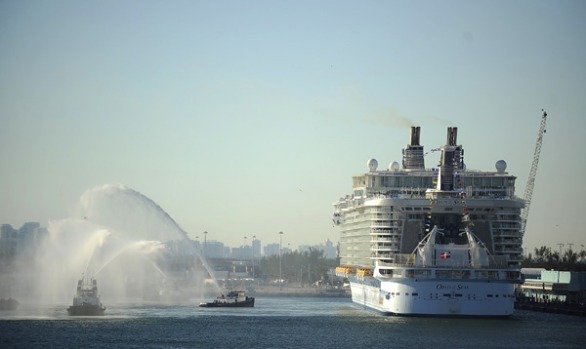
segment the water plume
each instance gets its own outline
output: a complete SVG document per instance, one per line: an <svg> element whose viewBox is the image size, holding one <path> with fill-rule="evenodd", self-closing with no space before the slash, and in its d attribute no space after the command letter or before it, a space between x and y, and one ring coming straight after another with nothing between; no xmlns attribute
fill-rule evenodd
<svg viewBox="0 0 586 349"><path fill-rule="evenodd" d="M132 189L120 184L110 184L89 189L81 195L78 211L78 217L124 232L127 236L139 240L149 240L166 241L186 238L186 234L180 227L160 206L144 195Z"/></svg>
<svg viewBox="0 0 586 349"><path fill-rule="evenodd" d="M69 303L75 292L77 280L84 276L96 278L103 303L139 299L153 301L176 302L202 296L206 279L213 274L205 261L179 225L160 207L150 199L136 191L122 185L105 185L90 189L81 195L76 216L70 218L50 221L47 226L48 234L37 254L36 265L20 285L21 290L44 303Z"/></svg>

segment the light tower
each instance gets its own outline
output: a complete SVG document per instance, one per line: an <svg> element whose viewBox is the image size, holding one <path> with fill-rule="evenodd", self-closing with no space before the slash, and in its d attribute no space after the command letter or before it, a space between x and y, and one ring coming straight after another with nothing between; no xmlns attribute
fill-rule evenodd
<svg viewBox="0 0 586 349"><path fill-rule="evenodd" d="M255 275L255 271L254 256L255 258L254 251L254 246L256 237L254 234L252 237L252 245L251 243L252 249L252 279L254 280Z"/></svg>
<svg viewBox="0 0 586 349"><path fill-rule="evenodd" d="M204 231L204 247L203 252L204 258L207 258L206 253L207 237L208 232L206 231Z"/></svg>
<svg viewBox="0 0 586 349"><path fill-rule="evenodd" d="M279 232L280 237L279 244L279 284L282 285L282 257L281 253L282 239L283 231Z"/></svg>

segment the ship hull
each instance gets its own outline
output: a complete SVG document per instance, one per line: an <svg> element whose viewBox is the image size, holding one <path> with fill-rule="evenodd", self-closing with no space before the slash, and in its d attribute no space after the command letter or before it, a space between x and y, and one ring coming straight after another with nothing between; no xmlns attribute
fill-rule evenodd
<svg viewBox="0 0 586 349"><path fill-rule="evenodd" d="M385 315L444 317L488 317L505 318L511 316L514 310L514 283L498 281L426 280L387 280L370 277L361 278L351 277L350 282L353 302L377 311Z"/></svg>
<svg viewBox="0 0 586 349"><path fill-rule="evenodd" d="M210 302L202 303L198 306L203 307L254 307L254 305L255 299L252 297L248 297L247 299L243 301L233 302L224 302L226 303L218 302Z"/></svg>
<svg viewBox="0 0 586 349"><path fill-rule="evenodd" d="M104 315L105 309L105 307L97 305L77 305L73 306L70 306L67 310L69 315L72 316L99 316Z"/></svg>

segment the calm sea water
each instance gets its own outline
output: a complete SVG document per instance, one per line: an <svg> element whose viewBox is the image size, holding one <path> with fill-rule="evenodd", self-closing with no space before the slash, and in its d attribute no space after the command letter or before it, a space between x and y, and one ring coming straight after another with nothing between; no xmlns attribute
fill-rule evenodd
<svg viewBox="0 0 586 349"><path fill-rule="evenodd" d="M329 298L287 298L259 297L254 308L228 309L198 308L196 302L180 305L162 305L138 303L106 304L108 315L101 317L68 317L65 310L68 304L48 307L22 306L18 313L0 312L0 348L338 348L476 348L584 348L586 344L586 319L582 317L519 311L510 319L489 320L485 319L446 319L391 317L382 316L354 305L349 299Z"/></svg>

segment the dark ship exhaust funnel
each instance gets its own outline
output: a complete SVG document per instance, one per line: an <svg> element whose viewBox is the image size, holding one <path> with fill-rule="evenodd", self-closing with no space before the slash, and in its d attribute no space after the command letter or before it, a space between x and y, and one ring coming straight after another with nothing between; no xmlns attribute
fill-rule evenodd
<svg viewBox="0 0 586 349"><path fill-rule="evenodd" d="M412 127L411 128L411 132L410 145L420 145L420 127L414 127L416 126Z"/></svg>
<svg viewBox="0 0 586 349"><path fill-rule="evenodd" d="M457 144L457 127L448 127L447 136L447 142L446 144L450 146L456 146Z"/></svg>
<svg viewBox="0 0 586 349"><path fill-rule="evenodd" d="M455 189L458 189L454 180L455 172L460 170L463 168L462 147L457 145L457 127L448 127L447 132L447 144L443 148L441 163L441 189L444 190L451 191Z"/></svg>
<svg viewBox="0 0 586 349"><path fill-rule="evenodd" d="M415 127L411 127L411 133L410 144L408 144L406 149L403 150L403 168L407 170L425 169L423 147L420 143L420 127Z"/></svg>

